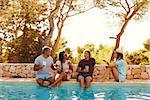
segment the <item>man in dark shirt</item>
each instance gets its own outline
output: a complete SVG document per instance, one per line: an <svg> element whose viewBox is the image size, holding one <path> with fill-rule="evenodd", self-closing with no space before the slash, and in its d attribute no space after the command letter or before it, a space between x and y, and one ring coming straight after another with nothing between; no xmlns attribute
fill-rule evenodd
<svg viewBox="0 0 150 100"><path fill-rule="evenodd" d="M95 60L96 59L92 58L91 57L90 51L85 51L84 54L84 59L81 60L78 65L77 69L78 75L77 76L77 80L80 82L80 86L83 88L89 88L91 86L92 78L93 73L95 64Z"/></svg>

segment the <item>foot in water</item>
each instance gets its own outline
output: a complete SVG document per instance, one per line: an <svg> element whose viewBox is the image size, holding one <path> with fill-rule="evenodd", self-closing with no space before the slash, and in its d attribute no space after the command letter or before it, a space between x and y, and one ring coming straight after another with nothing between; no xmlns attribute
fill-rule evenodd
<svg viewBox="0 0 150 100"><path fill-rule="evenodd" d="M55 85L51 84L47 87L50 88L51 88Z"/></svg>
<svg viewBox="0 0 150 100"><path fill-rule="evenodd" d="M56 83L56 88L59 88L61 83L57 84Z"/></svg>

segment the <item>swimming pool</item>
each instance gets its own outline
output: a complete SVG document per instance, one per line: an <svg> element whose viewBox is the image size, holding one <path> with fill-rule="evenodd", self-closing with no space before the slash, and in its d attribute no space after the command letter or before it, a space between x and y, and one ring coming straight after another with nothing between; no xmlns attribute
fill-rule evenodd
<svg viewBox="0 0 150 100"><path fill-rule="evenodd" d="M8 83L0 83L0 100L150 100L150 85L110 85L107 84L103 85L93 84L92 87L86 90L81 89L78 84L64 84L59 88L58 89L56 88L48 89L37 86L39 85L33 84L26 84Z"/></svg>

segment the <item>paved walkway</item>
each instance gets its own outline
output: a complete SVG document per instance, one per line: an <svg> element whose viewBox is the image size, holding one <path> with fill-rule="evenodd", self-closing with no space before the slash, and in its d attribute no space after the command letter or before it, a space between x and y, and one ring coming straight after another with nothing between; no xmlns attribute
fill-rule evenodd
<svg viewBox="0 0 150 100"><path fill-rule="evenodd" d="M4 82L8 82L21 83L36 83L35 79L33 78L14 78L0 77L0 83ZM116 82L112 82L110 79L110 81L104 82L94 82L92 83L99 84L139 84L143 85L141 84L145 85L143 84L150 85L150 80L126 80L126 82L122 82L120 83ZM78 81L77 83L75 79L71 79L73 80L63 82L63 84L74 84L78 83Z"/></svg>

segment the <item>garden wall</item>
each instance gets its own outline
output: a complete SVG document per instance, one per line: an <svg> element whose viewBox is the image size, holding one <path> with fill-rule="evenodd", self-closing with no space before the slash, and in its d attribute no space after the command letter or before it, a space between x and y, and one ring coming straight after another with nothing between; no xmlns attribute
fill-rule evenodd
<svg viewBox="0 0 150 100"><path fill-rule="evenodd" d="M34 78L36 73L37 72L33 71L33 64L27 64L29 63L25 64L20 63L14 64L15 63L10 63L4 64L6 63L0 63L0 77L7 77L22 78ZM128 80L137 79L141 79L145 80L149 79L150 81L150 65L127 65L127 78ZM105 66L106 65L96 65L96 67L94 71L94 78L95 80L99 80L104 73L106 69ZM76 73L74 72L72 74L72 78L75 78L76 77ZM112 79L113 77L112 78L112 73L110 73L110 77L108 78ZM76 65L74 65L74 71L76 70Z"/></svg>

